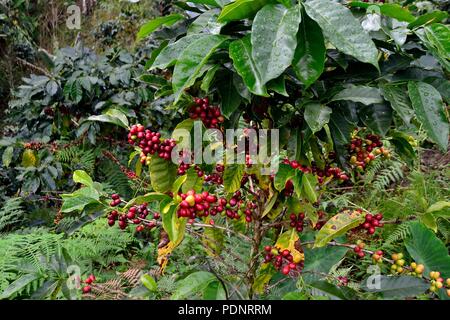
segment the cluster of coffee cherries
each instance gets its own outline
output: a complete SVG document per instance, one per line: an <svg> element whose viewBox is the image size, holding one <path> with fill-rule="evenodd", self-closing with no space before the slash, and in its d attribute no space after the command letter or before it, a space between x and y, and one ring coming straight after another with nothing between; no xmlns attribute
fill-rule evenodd
<svg viewBox="0 0 450 320"><path fill-rule="evenodd" d="M91 284L95 282L96 278L92 273L89 277L84 280L84 282L86 285L82 288L82 292L85 294L91 292Z"/></svg>
<svg viewBox="0 0 450 320"><path fill-rule="evenodd" d="M391 272L395 274L395 273L399 274L404 272L405 268L405 260L403 259L404 257L402 253L395 253L391 255L391 256L393 263L391 267ZM421 273L420 271L419 275Z"/></svg>
<svg viewBox="0 0 450 320"><path fill-rule="evenodd" d="M365 221L354 230L365 230L369 236L375 233L377 227L378 228L382 228L384 225L383 221L382 223L383 216L380 212L374 215L370 213L367 213L365 217ZM361 208L356 210L362 213L362 212Z"/></svg>
<svg viewBox="0 0 450 320"><path fill-rule="evenodd" d="M224 165L220 164L217 164L215 168L215 172L205 175L205 182L207 182L213 184L219 185L223 184L223 173L225 168Z"/></svg>
<svg viewBox="0 0 450 320"><path fill-rule="evenodd" d="M112 194L111 199L112 199L110 203L110 205L111 207L115 207L121 204L122 201L119 194Z"/></svg>
<svg viewBox="0 0 450 320"><path fill-rule="evenodd" d="M324 211L320 210L317 212L318 216L318 220L315 226L314 227L315 230L320 230L327 221L326 214Z"/></svg>
<svg viewBox="0 0 450 320"><path fill-rule="evenodd" d="M177 174L179 175L183 175L191 168L191 164L186 164L183 162L181 162L178 168ZM203 177L204 175L204 173L200 167L201 166L195 165L194 168L196 172L198 177Z"/></svg>
<svg viewBox="0 0 450 320"><path fill-rule="evenodd" d="M353 250L357 254L359 258L364 258L365 256L364 247L365 249L365 244L362 240L358 240L356 243L356 245Z"/></svg>
<svg viewBox="0 0 450 320"><path fill-rule="evenodd" d="M264 260L264 263L272 262L276 269L281 271L283 275L288 275L292 271L300 271L303 266L303 262L295 262L292 254L289 249L280 250L274 247L270 246L265 246L264 249L266 253Z"/></svg>
<svg viewBox="0 0 450 320"><path fill-rule="evenodd" d="M441 276L440 272L436 271L431 271L429 275L431 280L430 283L430 291L435 292L436 292L440 289L446 286L447 290L446 289L447 296L449 296L450 298L450 278L445 279L445 285L444 283L444 279Z"/></svg>
<svg viewBox="0 0 450 320"><path fill-rule="evenodd" d="M283 163L291 166L293 169L297 169L305 173L311 173L316 175L319 183L323 183L325 178L332 177L340 181L346 181L350 178L339 168L328 165L327 164L323 170L317 167L316 163L312 163L311 167L300 164L295 160L291 161L288 159L283 159Z"/></svg>
<svg viewBox="0 0 450 320"><path fill-rule="evenodd" d="M386 158L390 158L390 151L383 147L383 143L378 135L368 134L363 138L357 136L352 139L349 147L350 160L350 164L355 167L358 172L363 172L366 166L370 164L378 156L382 156Z"/></svg>
<svg viewBox="0 0 450 320"><path fill-rule="evenodd" d="M301 232L303 231L304 221L305 217L305 213L302 212L297 215L298 214L292 213L290 215L290 226L296 229L296 231Z"/></svg>
<svg viewBox="0 0 450 320"><path fill-rule="evenodd" d="M140 160L142 164L149 164L151 159L149 155L157 154L161 158L167 160L171 160L171 154L172 150L176 145L175 139L168 139L161 141L161 134L158 132L154 132L150 130L145 128L142 124L137 124L132 126L128 135L128 142L133 145L136 145L140 147L142 151L140 155Z"/></svg>
<svg viewBox="0 0 450 320"><path fill-rule="evenodd" d="M195 120L200 119L207 128L219 128L219 124L224 122L224 118L221 112L219 107L215 106L209 106L209 100L206 96L206 98L195 98L194 101L195 104L190 108L189 113L189 117Z"/></svg>
<svg viewBox="0 0 450 320"><path fill-rule="evenodd" d="M372 259L374 263L382 263L383 259L383 256L384 252L382 250L379 250L375 251L372 255Z"/></svg>
<svg viewBox="0 0 450 320"><path fill-rule="evenodd" d="M223 211L226 204L226 199L222 198L219 199L214 195L209 194L209 192L205 191L197 193L193 190L189 190L188 192L184 193L179 192L178 196L176 197L180 204L179 208L177 212L178 217L182 217L191 219L195 219L197 217L205 217L211 215L215 215Z"/></svg>
<svg viewBox="0 0 450 320"><path fill-rule="evenodd" d="M155 220L160 219L160 215L157 211L153 213L153 220L149 222L143 220L146 219L150 212L148 209L148 203L143 203L143 204L132 206L126 213L122 214L115 210L111 211L108 216L108 225L113 227L118 219L118 225L120 229L124 229L130 224L137 225L136 229L137 233L143 231L146 225L150 229L155 228L156 224Z"/></svg>

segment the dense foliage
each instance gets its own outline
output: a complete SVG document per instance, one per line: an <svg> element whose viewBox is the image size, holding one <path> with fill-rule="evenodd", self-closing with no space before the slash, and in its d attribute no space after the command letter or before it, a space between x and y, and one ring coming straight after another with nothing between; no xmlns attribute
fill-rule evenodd
<svg viewBox="0 0 450 320"><path fill-rule="evenodd" d="M113 38L102 38L100 54L86 48L82 41L49 57L51 66L27 77L14 91L7 110L0 145L2 164L0 171L0 233L0 297L6 299L38 298L56 299L193 298L216 299L450 299L450 220L448 136L448 104L450 97L450 33L446 3L425 5L411 1L388 3L322 0L291 1L241 0L231 1L200 0L175 3L180 7L145 23L136 34L136 50L119 48ZM179 150L191 140L180 137L179 131L203 135L193 152L215 153L219 161L190 163L195 154ZM107 21L96 31L113 37L125 24ZM279 132L278 146L263 144L266 130ZM231 142L218 139L229 129L239 129ZM242 163L231 162L225 154L242 158ZM253 154L269 156L264 165ZM171 162L176 154L184 159Z"/></svg>

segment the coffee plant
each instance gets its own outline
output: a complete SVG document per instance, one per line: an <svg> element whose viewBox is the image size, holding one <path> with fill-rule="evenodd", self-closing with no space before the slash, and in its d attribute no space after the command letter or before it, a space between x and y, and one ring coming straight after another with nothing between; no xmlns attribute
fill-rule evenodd
<svg viewBox="0 0 450 320"><path fill-rule="evenodd" d="M46 280L55 283L50 291L42 295L44 278L35 272L13 272L0 261L2 298L22 298L32 291L40 297L58 298L58 287L65 298L75 295L82 299L110 298L233 299L450 299L449 212L448 175L430 166L431 150L444 167L448 163L450 35L445 8L433 5L428 8L413 1L373 2L321 0L292 1L246 0L227 1L197 0L193 3L177 2L178 9L143 24L136 37L139 48L135 54L114 47L100 56L80 46L59 51L49 74L25 78L9 105L6 137L0 143L5 170L6 196L19 193L21 197L38 195L58 210L50 237L70 236L47 251L47 260L59 259L61 268L79 260L83 268L74 290L57 277ZM93 226L117 240L120 259L104 238L98 240L110 261L83 252L77 241L93 241ZM9 199L0 212L0 229L13 230L18 220L25 219L22 205ZM148 262L144 271L122 270L118 278L101 275L101 268L119 263L137 265L137 258ZM24 237L22 250L14 257L19 261L26 259L26 243L32 240ZM9 233L3 247L9 248L16 233ZM51 240L35 240L49 247Z"/></svg>

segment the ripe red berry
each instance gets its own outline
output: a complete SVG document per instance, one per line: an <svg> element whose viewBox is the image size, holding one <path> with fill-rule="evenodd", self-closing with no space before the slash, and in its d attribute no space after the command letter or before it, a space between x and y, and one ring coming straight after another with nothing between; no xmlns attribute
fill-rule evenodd
<svg viewBox="0 0 450 320"><path fill-rule="evenodd" d="M290 269L289 265L287 265L282 268L282 272L284 275L288 275L290 271Z"/></svg>
<svg viewBox="0 0 450 320"><path fill-rule="evenodd" d="M90 292L91 290L91 286L87 285L88 286L84 286L82 290L85 294Z"/></svg>

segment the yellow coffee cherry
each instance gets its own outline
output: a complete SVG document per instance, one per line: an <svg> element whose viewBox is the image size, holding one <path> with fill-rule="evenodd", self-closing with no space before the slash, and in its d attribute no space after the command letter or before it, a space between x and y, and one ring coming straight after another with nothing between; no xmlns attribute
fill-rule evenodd
<svg viewBox="0 0 450 320"><path fill-rule="evenodd" d="M424 266L423 264L419 264L415 269L415 272L419 274L422 274L424 271Z"/></svg>
<svg viewBox="0 0 450 320"><path fill-rule="evenodd" d="M446 292L449 297L450 297L450 289L447 289Z"/></svg>
<svg viewBox="0 0 450 320"><path fill-rule="evenodd" d="M446 285L450 287L450 278L447 278L446 281Z"/></svg>
<svg viewBox="0 0 450 320"><path fill-rule="evenodd" d="M430 291L434 292L438 291L437 290L436 286L432 285L430 288Z"/></svg>
<svg viewBox="0 0 450 320"><path fill-rule="evenodd" d="M398 268L397 266L397 272L400 273L401 273L405 270L403 268L399 266Z"/></svg>
<svg viewBox="0 0 450 320"><path fill-rule="evenodd" d="M403 266L405 264L405 260L401 259L400 259L396 261L396 264L400 266Z"/></svg>
<svg viewBox="0 0 450 320"><path fill-rule="evenodd" d="M392 265L391 266L391 270L396 271L397 267L397 266L398 265L394 264Z"/></svg>
<svg viewBox="0 0 450 320"><path fill-rule="evenodd" d="M439 289L441 289L443 287L443 283L438 281L438 282L435 283L435 286Z"/></svg>
<svg viewBox="0 0 450 320"><path fill-rule="evenodd" d="M392 254L391 256L392 260L397 261L399 259L398 254Z"/></svg>
<svg viewBox="0 0 450 320"><path fill-rule="evenodd" d="M412 269L416 269L417 265L415 262L412 262L410 266L411 266Z"/></svg>

